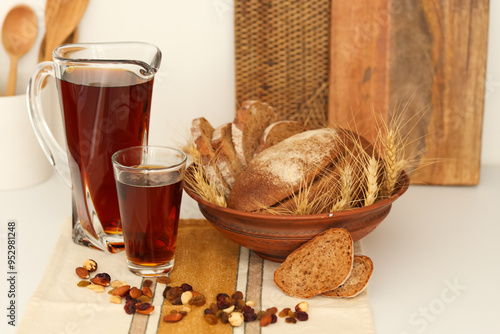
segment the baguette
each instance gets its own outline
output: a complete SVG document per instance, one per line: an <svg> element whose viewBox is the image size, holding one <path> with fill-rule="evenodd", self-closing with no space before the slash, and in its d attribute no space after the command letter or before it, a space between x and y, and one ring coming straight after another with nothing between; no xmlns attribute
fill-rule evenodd
<svg viewBox="0 0 500 334"><path fill-rule="evenodd" d="M351 274L344 284L333 290L321 293L321 295L328 297L333 297L350 298L354 297L358 295L365 290L367 286L373 271L373 262L369 257L365 256L359 256L355 255L354 258L353 268Z"/></svg>
<svg viewBox="0 0 500 334"><path fill-rule="evenodd" d="M352 237L347 230L340 228L332 228L319 234L290 254L286 259L274 273L274 282L284 293L290 296L300 298L309 298L338 287L344 283L350 275L353 265L353 253L354 249Z"/></svg>

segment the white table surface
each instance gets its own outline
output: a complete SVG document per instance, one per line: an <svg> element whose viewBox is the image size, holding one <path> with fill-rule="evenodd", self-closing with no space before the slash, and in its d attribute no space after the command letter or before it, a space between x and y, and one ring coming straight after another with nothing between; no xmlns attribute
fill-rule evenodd
<svg viewBox="0 0 500 334"><path fill-rule="evenodd" d="M373 259L375 268L368 290L377 333L394 333L398 334L419 333L500 333L500 266L499 258L500 216L497 210L500 205L500 166L482 167L480 185L472 187L411 186L405 195L397 201L388 217L378 228L363 240L364 253ZM48 181L33 187L12 191L0 191L0 228L1 236L0 263L4 278L7 274L6 263L7 254L5 235L7 222L11 219L16 219L18 228L17 249L18 280L16 289L17 319L21 319L31 296L39 283L48 262L62 223L71 213L70 189L54 174ZM0 282L1 333L15 333L15 328L8 326L5 309L10 301L7 296L8 287L6 279L2 278Z"/></svg>

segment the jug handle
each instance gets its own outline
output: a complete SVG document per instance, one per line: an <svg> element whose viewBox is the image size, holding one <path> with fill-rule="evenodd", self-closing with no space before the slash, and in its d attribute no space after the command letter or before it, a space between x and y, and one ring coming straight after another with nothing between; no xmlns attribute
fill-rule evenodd
<svg viewBox="0 0 500 334"><path fill-rule="evenodd" d="M50 130L45 118L42 108L41 97L42 85L46 77L51 76L55 78L54 62L46 61L37 64L29 81L27 89L28 105L29 117L36 136L47 158L67 185L71 188L71 180L70 171L67 154L55 138Z"/></svg>

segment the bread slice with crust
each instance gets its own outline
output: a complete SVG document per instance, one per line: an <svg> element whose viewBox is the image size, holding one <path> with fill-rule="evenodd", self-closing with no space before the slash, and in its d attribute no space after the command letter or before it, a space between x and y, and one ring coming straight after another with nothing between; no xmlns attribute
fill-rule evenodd
<svg viewBox="0 0 500 334"><path fill-rule="evenodd" d="M230 190L223 178L216 164L217 158L211 142L214 130L211 124L204 118L200 117L193 120L191 126L191 135L196 147L200 154L201 163L206 176L210 184L223 193L226 198L228 197Z"/></svg>
<svg viewBox="0 0 500 334"><path fill-rule="evenodd" d="M301 123L296 121L288 120L281 120L283 121L278 121L271 124L265 129L260 139L260 141L255 153L257 154L269 147L270 147L294 135L302 132L307 131L307 127L306 127Z"/></svg>
<svg viewBox="0 0 500 334"><path fill-rule="evenodd" d="M344 284L333 290L321 293L323 296L330 297L352 298L360 294L367 286L373 271L373 262L369 257L361 255L360 256L356 255L354 258L353 268L351 274Z"/></svg>
<svg viewBox="0 0 500 334"><path fill-rule="evenodd" d="M267 126L277 120L277 114L271 106L265 103L258 101L245 101L237 111L232 126L232 136L235 149L243 165L244 166L252 160L263 132Z"/></svg>
<svg viewBox="0 0 500 334"><path fill-rule="evenodd" d="M217 158L215 161L218 168L223 179L230 189L231 189L236 179L243 170L243 166L235 150L232 140L232 123L225 123L215 129L212 136L211 143L215 151L215 155Z"/></svg>
<svg viewBox="0 0 500 334"><path fill-rule="evenodd" d="M319 234L290 254L277 270L274 272L274 282L284 293L290 296L300 298L309 298L326 291L332 290L343 284L349 277L352 269L353 263L354 250L353 241L350 234L347 230L340 228L332 228Z"/></svg>

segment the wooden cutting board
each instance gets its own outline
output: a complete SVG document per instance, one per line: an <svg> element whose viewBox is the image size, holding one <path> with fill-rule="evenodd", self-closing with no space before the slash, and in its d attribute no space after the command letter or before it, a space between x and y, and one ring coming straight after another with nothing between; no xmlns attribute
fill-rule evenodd
<svg viewBox="0 0 500 334"><path fill-rule="evenodd" d="M485 86L485 74L487 49L489 0L362 0L354 1L331 0L331 40L328 117L330 126L337 124L353 128L372 141L376 136L375 119L380 116L387 120L397 115L404 118L402 132L410 137L407 152L425 152L413 155L419 166L413 171L412 182L417 183L441 185L474 185L479 183L481 139ZM401 113L406 104L407 113Z"/></svg>

